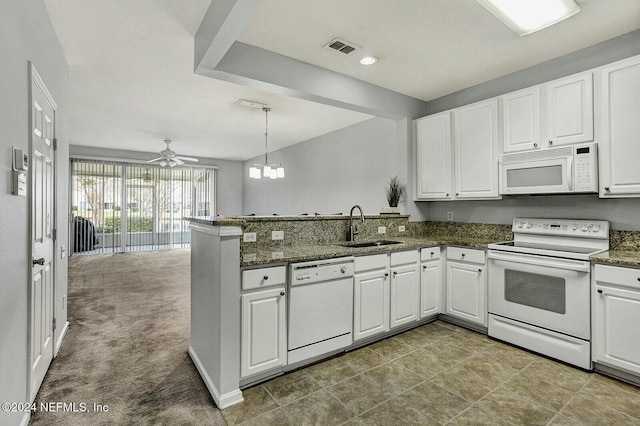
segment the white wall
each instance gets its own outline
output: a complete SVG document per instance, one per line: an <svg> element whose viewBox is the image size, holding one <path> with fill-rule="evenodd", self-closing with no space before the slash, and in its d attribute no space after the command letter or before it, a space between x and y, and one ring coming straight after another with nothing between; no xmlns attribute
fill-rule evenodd
<svg viewBox="0 0 640 426"><path fill-rule="evenodd" d="M248 178L248 170L252 163L265 161L263 156L244 162L244 214L254 213L259 215L317 213L331 214L341 212L346 215L354 204L360 205L366 214L378 214L382 206L387 206L384 190L390 177L404 173L398 166L399 153L406 153L406 149L400 149L397 140L396 120L376 118L318 137L269 154L269 163L282 162L285 167L286 178L278 180L261 179L257 180Z"/></svg>
<svg viewBox="0 0 640 426"><path fill-rule="evenodd" d="M218 168L217 175L217 197L216 201L217 205L217 213L227 216L234 215L241 215L243 210L242 203L243 164L239 161L222 160L200 157L195 157L199 160L197 165L215 166ZM157 157L157 153L151 153L80 146L76 145L70 145L70 152L71 156L114 159L122 159L135 160L141 162Z"/></svg>
<svg viewBox="0 0 640 426"><path fill-rule="evenodd" d="M67 219L68 129L67 117L68 91L68 66L54 32L42 0L1 0L0 8L0 130L0 256L0 402L27 402L27 327L28 279L30 267L30 254L28 250L29 228L29 198L11 195L11 164L12 146L29 151L28 92L28 60L32 61L58 105L56 134L59 144L57 154L57 201L56 224L60 237L56 245L56 313L59 325L66 323L66 307L62 309L61 296L66 293L67 273L67 260L59 257L61 244L66 244L64 236L68 233ZM23 413L8 413L0 410L0 424L5 425L19 424Z"/></svg>

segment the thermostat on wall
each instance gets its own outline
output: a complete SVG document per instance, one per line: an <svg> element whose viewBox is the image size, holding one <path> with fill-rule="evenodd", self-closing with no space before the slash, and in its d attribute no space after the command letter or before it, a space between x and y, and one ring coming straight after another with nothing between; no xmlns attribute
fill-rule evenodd
<svg viewBox="0 0 640 426"><path fill-rule="evenodd" d="M28 171L28 154L24 150L14 147L14 159L13 169L16 171Z"/></svg>

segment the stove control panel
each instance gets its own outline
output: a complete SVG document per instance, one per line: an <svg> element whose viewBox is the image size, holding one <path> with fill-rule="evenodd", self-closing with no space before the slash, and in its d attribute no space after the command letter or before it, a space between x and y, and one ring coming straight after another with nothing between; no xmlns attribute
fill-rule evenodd
<svg viewBox="0 0 640 426"><path fill-rule="evenodd" d="M514 218L512 229L513 233L547 235L555 235L568 237L587 238L596 238L609 239L609 222L597 220L582 220L531 218Z"/></svg>

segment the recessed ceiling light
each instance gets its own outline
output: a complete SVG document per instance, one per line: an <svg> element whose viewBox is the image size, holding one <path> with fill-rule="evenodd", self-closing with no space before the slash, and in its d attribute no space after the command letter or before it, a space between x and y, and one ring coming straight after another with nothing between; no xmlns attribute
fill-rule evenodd
<svg viewBox="0 0 640 426"><path fill-rule="evenodd" d="M364 56L360 61L361 64L366 65L371 65L377 62L377 57L373 56Z"/></svg>
<svg viewBox="0 0 640 426"><path fill-rule="evenodd" d="M580 7L576 4L574 0L476 0L482 5L500 19L514 31L521 36L529 34L557 23L580 12Z"/></svg>

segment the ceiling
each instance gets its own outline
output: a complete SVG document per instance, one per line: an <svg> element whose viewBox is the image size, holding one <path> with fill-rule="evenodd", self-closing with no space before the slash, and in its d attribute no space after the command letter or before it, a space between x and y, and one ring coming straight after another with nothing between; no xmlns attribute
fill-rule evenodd
<svg viewBox="0 0 640 426"><path fill-rule="evenodd" d="M69 64L70 108L70 144L154 152L164 149L163 138L174 139L172 147L178 154L234 160L246 160L264 153L264 114L261 110L237 106L237 99L255 100L273 107L269 117L269 152L367 120L369 115L246 87L194 74L193 39L211 0L45 0L53 25ZM474 0L264 0L238 40L420 99L429 100L511 73L640 28L640 0L581 0L581 13L559 24L525 37L518 36ZM348 56L323 47L332 37L341 37L361 48ZM373 54L380 59L375 65L364 67L358 63L361 53Z"/></svg>

